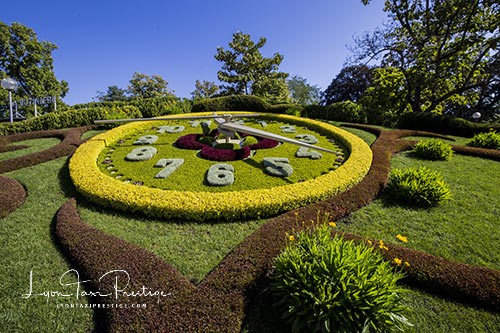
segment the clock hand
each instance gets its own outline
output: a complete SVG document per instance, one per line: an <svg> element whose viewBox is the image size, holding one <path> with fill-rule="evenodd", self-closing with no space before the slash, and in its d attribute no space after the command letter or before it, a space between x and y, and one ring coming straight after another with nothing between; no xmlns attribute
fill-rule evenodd
<svg viewBox="0 0 500 333"><path fill-rule="evenodd" d="M331 150L310 144L297 140L275 134L265 131L242 125L226 121L221 118L216 118L215 120L220 128L227 131L236 132L236 131L258 136L271 139L277 140L277 141L289 143L301 146L318 150L334 154L335 152Z"/></svg>

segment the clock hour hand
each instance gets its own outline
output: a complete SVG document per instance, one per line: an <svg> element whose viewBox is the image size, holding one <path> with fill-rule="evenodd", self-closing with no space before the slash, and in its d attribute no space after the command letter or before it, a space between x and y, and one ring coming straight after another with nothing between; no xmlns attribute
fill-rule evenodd
<svg viewBox="0 0 500 333"><path fill-rule="evenodd" d="M297 140L286 137L250 127L235 123L226 121L220 118L216 118L215 120L220 128L227 131L238 132L242 132L248 134L271 139L282 142L289 143L296 145L318 150L334 154L335 152L331 150L321 147L310 144Z"/></svg>

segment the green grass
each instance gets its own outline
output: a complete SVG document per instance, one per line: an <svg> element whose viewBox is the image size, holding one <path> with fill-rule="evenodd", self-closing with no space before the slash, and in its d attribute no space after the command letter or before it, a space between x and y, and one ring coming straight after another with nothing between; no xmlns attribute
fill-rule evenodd
<svg viewBox="0 0 500 333"><path fill-rule="evenodd" d="M21 181L29 191L27 201L16 211L0 221L0 293L2 297L0 304L0 331L19 332L66 332L70 331L85 332L91 331L93 326L93 311L89 309L56 309L57 299L46 300L40 296L24 299L20 296L28 291L29 271L34 271L35 287L39 290L60 290L59 277L71 267L57 248L52 232L54 216L64 201L75 194L70 184L65 157L57 160L5 174ZM394 167L425 165L441 172L451 188L454 199L442 206L425 211L386 205L383 200L377 200L371 205L353 214L351 218L338 223L341 229L389 242L399 242L394 236L399 233L409 237L409 246L451 259L499 269L500 260L498 223L500 188L500 163L476 158L456 155L448 162L430 162L417 160L406 153L394 157ZM241 240L266 221L235 222L220 224L195 224L188 221L169 222L116 212L95 206L81 200L79 210L85 222L152 251L173 265L192 281L198 281L208 272ZM414 309L407 317L416 326L408 332L500 332L500 315L443 299L420 291L405 295L406 302ZM284 327L274 312L266 306L252 306L245 329L250 332L278 332ZM267 299L265 294L258 297L259 301Z"/></svg>
<svg viewBox="0 0 500 333"><path fill-rule="evenodd" d="M457 155L450 160L436 162L420 160L411 157L411 153L405 152L393 158L392 166L399 168L411 166L423 166L439 171L450 188L453 199L440 206L428 209L419 209L389 204L382 198L339 222L339 228L352 233L389 242L399 242L395 237L398 233L407 236L409 240L407 246L449 259L496 269L500 269L500 252L497 245L500 241L499 225L500 199L500 163L493 161L473 157Z"/></svg>
<svg viewBox="0 0 500 333"><path fill-rule="evenodd" d="M28 194L27 200L20 208L0 221L0 293L2 297L0 304L0 316L1 330L12 332L31 332L35 330L41 332L64 332L75 326L79 332L90 330L93 326L92 309L57 309L57 303L88 303L85 298L77 302L72 298L53 298L49 300L41 296L33 296L27 299L20 297L28 292L30 271L33 271L33 293L39 293L50 290L66 292L75 291L59 285L60 276L71 268L55 244L52 233L53 219L57 211L71 194L66 192L69 179L65 165L66 157L49 162L5 174L16 179L26 186ZM64 281L71 283L77 281L73 278Z"/></svg>
<svg viewBox="0 0 500 333"><path fill-rule="evenodd" d="M17 157L30 154L37 152L42 151L51 147L61 142L58 138L41 138L39 139L34 139L21 141L13 143L9 146L20 146L22 145L29 146L28 148L12 151L0 153L0 161L6 160Z"/></svg>
<svg viewBox="0 0 500 333"><path fill-rule="evenodd" d="M185 221L169 221L154 219L137 215L123 214L88 203L79 206L79 211L82 219L91 225L105 232L137 245L157 255L173 266L181 273L195 283L200 281L237 245L260 226L265 223L265 220L251 221L242 221L226 223L219 222L211 223L201 223Z"/></svg>
<svg viewBox="0 0 500 333"><path fill-rule="evenodd" d="M208 169L217 162L206 160L197 156L198 151L181 149L172 146L178 137L192 133L201 134L201 127L192 128L190 124L184 121L176 121L168 124L185 126L185 130L180 133L171 133L157 134L155 129L130 133L124 137L125 142L118 144L110 144L100 155L98 163L102 172L113 177L120 176L122 180L142 181L145 186L171 190L202 192L200 191L215 192L237 191L261 188L270 188L315 178L333 170L337 154L322 153L323 157L317 160L295 157L298 147L292 144L283 144L275 148L258 150L254 156L245 160L225 162L234 166L235 183L230 186L215 187L206 185L205 176ZM160 139L151 145L159 151L152 159L145 161L126 161L125 157L134 149L142 146L132 145L140 137L145 135L156 135ZM293 174L286 178L270 176L264 172L262 162L264 157L287 157L294 170ZM292 138L299 134L312 134L320 141L316 145L336 151L342 151L342 148L328 141L327 137L321 136L315 132L296 126L297 133L281 133L279 127L285 123L269 122L265 130ZM160 158L182 158L186 162L166 179L155 178L155 175L162 169L153 167ZM258 128L260 125L249 121L244 124ZM107 158L111 158L112 164L101 163Z"/></svg>

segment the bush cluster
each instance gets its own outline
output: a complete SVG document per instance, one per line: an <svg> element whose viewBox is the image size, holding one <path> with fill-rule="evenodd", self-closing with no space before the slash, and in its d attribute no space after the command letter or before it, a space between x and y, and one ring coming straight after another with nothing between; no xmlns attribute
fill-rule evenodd
<svg viewBox="0 0 500 333"><path fill-rule="evenodd" d="M452 158L453 152L452 146L438 139L430 139L428 140L423 140L416 143L414 147L414 154L418 157L423 159L434 160L448 160Z"/></svg>
<svg viewBox="0 0 500 333"><path fill-rule="evenodd" d="M361 106L353 102L349 101L340 102L334 103L328 106L324 106L316 105L306 106L303 113L308 117L313 118L336 121L348 122L353 123L366 123L366 116L363 111Z"/></svg>
<svg viewBox="0 0 500 333"><path fill-rule="evenodd" d="M415 168L395 169L391 171L388 184L387 185L386 192L393 200L407 204L425 207L430 207L438 205L451 198L451 193L447 185L442 178L440 173L424 167L419 168Z"/></svg>
<svg viewBox="0 0 500 333"><path fill-rule="evenodd" d="M491 131L487 133L481 133L477 134L467 142L468 147L469 146L482 148L493 149L500 149L500 134L495 131Z"/></svg>
<svg viewBox="0 0 500 333"><path fill-rule="evenodd" d="M471 137L480 132L488 132L492 125L471 122L464 119L455 117L448 115L444 115L428 112L410 112L402 115L399 119L397 126L399 128L420 130L466 137ZM500 129L500 126L496 125L493 129Z"/></svg>
<svg viewBox="0 0 500 333"><path fill-rule="evenodd" d="M285 250L277 257L271 283L271 289L277 298L277 304L286 319L291 322L293 332L387 332L394 328L407 324L406 318L402 315L406 308L401 302L400 294L404 290L396 284L403 277L402 273L393 271L389 262L385 261L382 256L371 247L363 244L345 240L340 236L331 237L331 229L326 224L316 229L306 229L292 237Z"/></svg>
<svg viewBox="0 0 500 333"><path fill-rule="evenodd" d="M0 219L5 217L18 208L23 204L26 198L27 194L25 189L21 183L14 179L6 177L0 175L0 187L3 191L0 191Z"/></svg>

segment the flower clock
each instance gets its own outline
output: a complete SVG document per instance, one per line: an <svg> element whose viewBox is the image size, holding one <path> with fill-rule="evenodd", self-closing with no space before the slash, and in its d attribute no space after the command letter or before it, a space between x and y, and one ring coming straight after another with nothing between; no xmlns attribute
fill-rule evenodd
<svg viewBox="0 0 500 333"><path fill-rule="evenodd" d="M370 148L359 138L332 125L317 121L285 115L233 112L229 115L208 113L170 116L146 120L140 119L115 128L93 138L78 148L70 162L70 175L78 191L94 202L126 211L139 211L147 214L171 219L206 220L222 219L227 220L266 217L318 201L346 190L360 181L370 169L372 157Z"/></svg>

